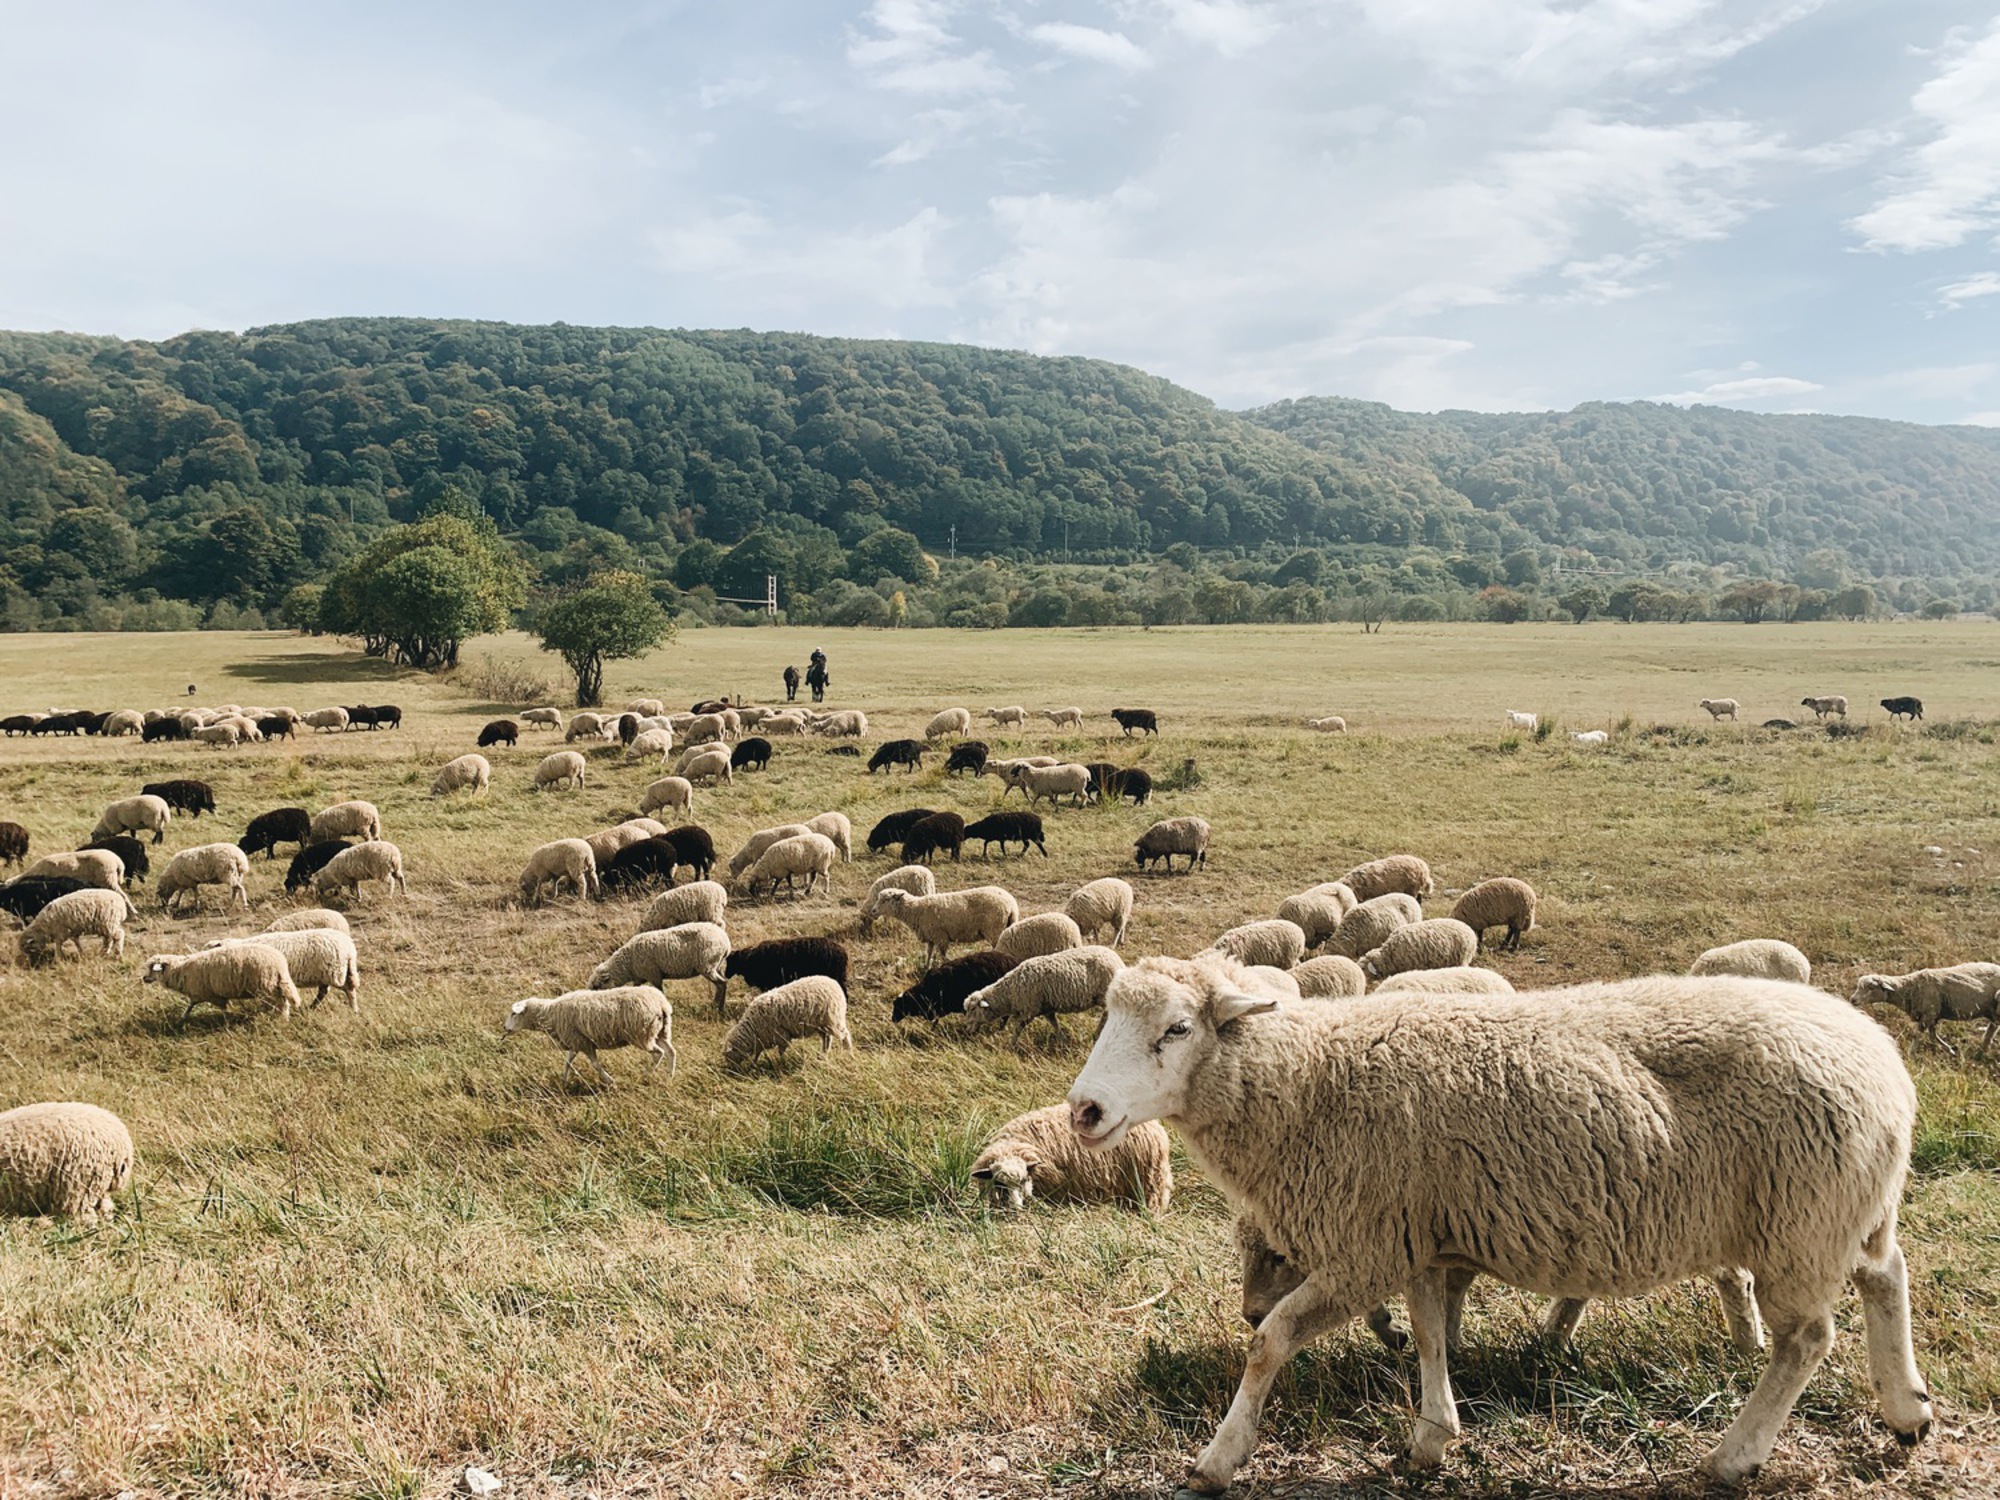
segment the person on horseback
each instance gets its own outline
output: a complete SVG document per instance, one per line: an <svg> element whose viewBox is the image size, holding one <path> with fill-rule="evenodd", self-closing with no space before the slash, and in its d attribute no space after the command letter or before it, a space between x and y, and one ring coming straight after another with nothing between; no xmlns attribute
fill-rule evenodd
<svg viewBox="0 0 2000 1500"><path fill-rule="evenodd" d="M826 654L817 648L811 653L806 679L807 683L811 689L814 703L823 701L826 689L830 683Z"/></svg>

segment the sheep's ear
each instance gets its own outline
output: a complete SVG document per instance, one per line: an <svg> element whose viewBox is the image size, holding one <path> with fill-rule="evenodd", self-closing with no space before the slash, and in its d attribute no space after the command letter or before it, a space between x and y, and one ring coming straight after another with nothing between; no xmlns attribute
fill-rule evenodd
<svg viewBox="0 0 2000 1500"><path fill-rule="evenodd" d="M510 1008L510 1014L517 1015L522 1013L528 1004L528 1000L521 1000L514 1003Z"/></svg>
<svg viewBox="0 0 2000 1500"><path fill-rule="evenodd" d="M1277 999L1254 996L1240 992L1228 992L1218 996L1212 1004L1211 1016L1214 1027L1220 1029L1244 1017L1276 1012L1281 1004Z"/></svg>
<svg viewBox="0 0 2000 1500"><path fill-rule="evenodd" d="M978 1181L990 1181L995 1173L991 1166L972 1169L971 1178Z"/></svg>

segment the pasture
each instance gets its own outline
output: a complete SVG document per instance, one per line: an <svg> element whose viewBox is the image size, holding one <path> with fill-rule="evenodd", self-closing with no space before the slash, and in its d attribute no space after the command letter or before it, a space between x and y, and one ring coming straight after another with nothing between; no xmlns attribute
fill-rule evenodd
<svg viewBox="0 0 2000 1500"><path fill-rule="evenodd" d="M997 782L865 770L819 741L779 739L770 770L695 796L724 860L752 829L835 808L853 818L857 849L828 899L731 901L733 940L832 933L851 945L853 1056L795 1044L785 1070L725 1074L705 985L672 984L680 1074L647 1078L631 1050L604 1054L618 1085L565 1084L547 1038L500 1035L509 1001L571 988L636 925L639 900L521 908L510 899L528 851L629 817L658 769L594 748L586 791L532 795L528 777L555 735L490 750L495 782L481 798L430 799L432 771L523 700L494 696L506 679L559 674L520 638L471 642L457 682L425 680L297 636L0 636L0 710L202 703L400 703L404 727L226 749L90 739L0 740L0 816L28 826L37 852L80 845L104 803L172 775L211 781L217 815L173 824L162 852L230 838L263 809L367 797L406 856L410 896L349 906L364 968L358 1019L332 1001L291 1021L196 1013L139 983L139 957L261 927L285 906L282 857L251 872L252 915L166 916L144 886L127 955L29 971L0 953L0 1104L80 1097L117 1111L138 1139L137 1185L110 1228L0 1219L0 1494L380 1495L439 1494L477 1463L521 1494L1146 1495L1172 1487L1226 1405L1243 1357L1233 1249L1223 1203L1183 1158L1170 1214L1040 1208L1006 1219L983 1212L965 1174L988 1130L1020 1110L1060 1099L1088 1049L1088 1017L1023 1043L889 1019L889 1000L918 975L922 946L893 923L860 940L853 906L890 860L861 848L878 816L917 803L975 813L1000 801ZM980 729L996 753L1048 751L1199 778L1146 806L1045 810L1050 855L939 866L940 889L996 881L1041 912L1096 875L1123 874L1139 891L1127 956L1186 952L1361 860L1401 850L1426 856L1447 889L1510 873L1541 892L1541 925L1516 953L1483 956L1522 989L1669 969L1736 937L1784 936L1843 997L1858 974L2000 956L2000 626L1335 627L1029 632L702 631L607 671L607 699L781 698L779 670L821 645L832 659L831 705L866 709L875 745L950 705L1082 706L1086 731ZM1467 1433L1436 1478L1400 1470L1416 1368L1354 1327L1304 1353L1281 1380L1241 1494L1612 1495L1695 1492L1689 1472L1762 1368L1730 1350L1706 1285L1594 1308L1572 1351L1539 1349L1534 1299L1482 1281L1454 1367ZM1939 1402L1939 1431L1912 1453L1897 1449L1872 1410L1852 1297L1833 1357L1808 1388L1759 1487L1797 1496L1994 1494L2000 1478L2000 1059L1973 1060L1977 1029L1946 1028L1958 1057L1917 1042L1902 1017L1878 1011L1909 1054L1924 1104L1905 1216L1919 1361ZM1215 829L1206 871L1138 878L1130 841L1174 813L1200 813ZM1863 735L1759 731L1809 693L1847 693ZM1158 709L1159 739L1121 741L1112 705ZM1876 699L1920 695L1928 720L1890 728ZM1560 721L1544 740L1503 729L1509 708ZM1697 697L1739 697L1745 723L1710 725ZM1311 735L1301 718L1343 713L1352 734ZM1608 746L1573 748L1567 730L1603 727Z"/></svg>

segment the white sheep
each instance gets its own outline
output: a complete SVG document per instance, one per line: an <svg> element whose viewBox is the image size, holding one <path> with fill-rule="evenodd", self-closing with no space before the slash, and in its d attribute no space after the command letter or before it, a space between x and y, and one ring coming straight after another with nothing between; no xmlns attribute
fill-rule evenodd
<svg viewBox="0 0 2000 1500"><path fill-rule="evenodd" d="M1342 884L1335 882L1290 896L1280 904L1275 916L1298 926L1303 936L1306 950L1317 948L1332 936L1354 904L1351 891ZM1345 903L1335 891L1335 887L1347 897Z"/></svg>
<svg viewBox="0 0 2000 1500"><path fill-rule="evenodd" d="M883 891L894 889L921 896L928 896L937 893L934 872L927 866L916 864L900 866L875 879L858 911L859 930L863 937L871 937L880 915L879 898Z"/></svg>
<svg viewBox="0 0 2000 1500"><path fill-rule="evenodd" d="M155 844L162 843L172 816L171 807L164 799L155 795L144 794L115 801L105 807L90 835L92 841L123 834L151 833Z"/></svg>
<svg viewBox="0 0 2000 1500"><path fill-rule="evenodd" d="M1603 730L1592 730L1588 731L1572 731L1570 735L1572 742L1580 746L1600 746L1606 744L1609 738L1608 732Z"/></svg>
<svg viewBox="0 0 2000 1500"><path fill-rule="evenodd" d="M129 1130L115 1114L89 1103L63 1101L26 1104L0 1112L0 1214L66 1216L88 1221L115 1217L114 1194L129 1189L136 1154Z"/></svg>
<svg viewBox="0 0 2000 1500"><path fill-rule="evenodd" d="M535 728L547 728L560 731L564 728L564 717L561 711L553 707L541 707L526 710L520 713L519 718L524 727Z"/></svg>
<svg viewBox="0 0 2000 1500"><path fill-rule="evenodd" d="M844 862L852 862L852 845L853 841L851 821L846 815L836 811L827 811L806 820L804 826L810 831L821 834L833 843Z"/></svg>
<svg viewBox="0 0 2000 1500"><path fill-rule="evenodd" d="M693 818L692 798L693 784L681 776L668 776L653 781L647 787L640 801L639 809L642 814L650 814L663 810L669 811L679 820L688 821Z"/></svg>
<svg viewBox="0 0 2000 1500"><path fill-rule="evenodd" d="M1163 1214L1170 1206L1173 1189L1169 1136L1156 1122L1132 1130L1115 1148L1095 1152L1082 1147L1069 1127L1067 1106L1059 1104L1023 1113L1001 1126L987 1142L970 1168L970 1176L992 1208L1020 1210L1032 1199L1061 1204L1123 1204Z"/></svg>
<svg viewBox="0 0 2000 1500"><path fill-rule="evenodd" d="M804 895L810 896L817 883L824 882L827 893L831 893L831 871L838 858L838 848L823 835L809 831L792 837L779 840L768 846L742 878L752 896L767 882L774 897L779 879L783 880L788 890L795 890L797 877L805 877Z"/></svg>
<svg viewBox="0 0 2000 1500"><path fill-rule="evenodd" d="M1015 765L1008 776L1008 783L1027 792L1031 803L1047 798L1058 802L1064 796L1072 796L1079 807L1090 799L1093 778L1088 768L1080 764L1068 763L1051 766Z"/></svg>
<svg viewBox="0 0 2000 1500"><path fill-rule="evenodd" d="M233 747L244 742L245 737L239 720L227 720L219 723L201 726L192 731L192 738L198 742L213 747Z"/></svg>
<svg viewBox="0 0 2000 1500"><path fill-rule="evenodd" d="M601 871L620 850L667 832L666 828L655 820L648 818L638 818L586 835L583 840L590 848L597 865Z"/></svg>
<svg viewBox="0 0 2000 1500"><path fill-rule="evenodd" d="M692 716L687 723L684 732L684 739L689 746L696 747L706 744L725 741L728 736L728 723L719 712Z"/></svg>
<svg viewBox="0 0 2000 1500"><path fill-rule="evenodd" d="M317 992L311 1004L314 1008L325 999L330 988L344 992L352 1012L359 1014L358 993L360 976L357 949L349 933L326 928L268 932L244 939L211 941L209 948L250 943L272 948L284 956L293 985L301 990L312 986Z"/></svg>
<svg viewBox="0 0 2000 1500"><path fill-rule="evenodd" d="M1510 710L1506 712L1506 721L1509 728L1520 731L1533 732L1539 728L1539 718L1536 713Z"/></svg>
<svg viewBox="0 0 2000 1500"><path fill-rule="evenodd" d="M379 812L371 802L352 800L330 805L314 815L309 824L309 843L343 839L375 840L381 837L381 820Z"/></svg>
<svg viewBox="0 0 2000 1500"><path fill-rule="evenodd" d="M1812 709L1817 719L1824 720L1829 714L1843 719L1847 717L1849 703L1845 695L1826 695L1824 696L1807 696L1801 700L1801 704Z"/></svg>
<svg viewBox="0 0 2000 1500"><path fill-rule="evenodd" d="M710 880L702 880L675 887L660 894L652 902L640 921L639 931L656 930L694 923L724 924L729 893L723 884Z"/></svg>
<svg viewBox="0 0 2000 1500"><path fill-rule="evenodd" d="M1885 1002L1909 1015L1930 1040L1944 1046L1936 1031L1940 1022L1987 1019L1989 1023L1977 1053L1983 1059L2000 1023L2000 963L1970 962L1952 966L1920 970L1899 976L1871 974L1861 976L1851 999L1856 1007Z"/></svg>
<svg viewBox="0 0 2000 1500"><path fill-rule="evenodd" d="M864 737L868 731L868 720L866 714L855 710L844 710L824 715L814 726L814 732L827 737Z"/></svg>
<svg viewBox="0 0 2000 1500"><path fill-rule="evenodd" d="M964 736L970 732L972 719L970 711L964 708L955 707L943 710L933 716L926 726L925 735L926 740L947 736Z"/></svg>
<svg viewBox="0 0 2000 1500"><path fill-rule="evenodd" d="M722 1007L727 981L726 967L731 949L730 936L720 924L694 921L666 928L641 930L592 970L585 983L585 989L600 990L635 984L664 987L665 981L696 978L705 979L712 985L718 1012Z"/></svg>
<svg viewBox="0 0 2000 1500"><path fill-rule="evenodd" d="M302 717L302 722L316 731L345 731L349 722L349 715L345 707L330 707L305 713Z"/></svg>
<svg viewBox="0 0 2000 1500"><path fill-rule="evenodd" d="M625 706L625 711L643 717L660 717L665 715L667 711L662 700L655 698L640 698L629 701Z"/></svg>
<svg viewBox="0 0 2000 1500"><path fill-rule="evenodd" d="M807 722L803 715L792 712L774 714L762 721L758 732L768 737L780 737L799 736L805 734L808 728Z"/></svg>
<svg viewBox="0 0 2000 1500"><path fill-rule="evenodd" d="M1129 882L1116 877L1106 877L1088 882L1073 892L1063 909L1085 938L1093 938L1106 929L1110 930L1109 947L1118 948L1123 946L1134 908L1135 894Z"/></svg>
<svg viewBox="0 0 2000 1500"><path fill-rule="evenodd" d="M1308 1278L1259 1324L1234 1404L1190 1475L1193 1488L1220 1493L1249 1456L1268 1389L1299 1347L1401 1289L1409 1300L1423 1391L1409 1457L1434 1466L1460 1428L1445 1357L1446 1273L1475 1245L1478 1268L1518 1288L1557 1298L1631 1295L1730 1265L1750 1272L1771 1333L1771 1362L1703 1467L1712 1480L1737 1484L1765 1462L1791 1406L1833 1341L1833 1304L1849 1278L1861 1292L1871 1379L1884 1419L1905 1442L1921 1438L1934 1418L1911 1344L1906 1269L1895 1231L1916 1115L1916 1094L1894 1042L1866 1016L1809 987L1740 978L1649 978L1518 996L1370 997L1339 1005L1283 1007L1222 968L1148 959L1113 981L1104 1025L1069 1098L1073 1127L1086 1145L1114 1146L1133 1125L1157 1119L1176 1127L1215 1184ZM1465 1066L1467 1037L1477 1038L1479 1066Z"/></svg>
<svg viewBox="0 0 2000 1500"><path fill-rule="evenodd" d="M1022 706L1012 706L984 709L983 716L996 726L1019 727L1024 725L1027 717L1027 710Z"/></svg>
<svg viewBox="0 0 2000 1500"><path fill-rule="evenodd" d="M1698 700L1696 706L1710 713L1712 720L1718 721L1726 717L1732 721L1736 720L1739 707L1738 701L1732 698L1703 698Z"/></svg>
<svg viewBox="0 0 2000 1500"><path fill-rule="evenodd" d="M1207 951L1222 953L1244 964L1289 970L1299 963L1307 946L1306 935L1298 923L1279 918L1253 922L1230 929L1217 938Z"/></svg>
<svg viewBox="0 0 2000 1500"><path fill-rule="evenodd" d="M765 1052L775 1051L780 1069L791 1041L818 1036L824 1056L837 1041L850 1053L855 1048L847 1020L846 994L842 986L831 977L814 975L792 981L756 995L726 1035L722 1048L724 1065L736 1070L749 1065Z"/></svg>
<svg viewBox="0 0 2000 1500"><path fill-rule="evenodd" d="M533 777L534 790L541 792L558 785L566 789L586 787L587 764L581 752L567 751L550 753L538 764Z"/></svg>
<svg viewBox="0 0 2000 1500"><path fill-rule="evenodd" d="M651 728L640 731L625 749L625 759L648 758L663 760L673 749L673 737L670 730L659 728Z"/></svg>
<svg viewBox="0 0 2000 1500"><path fill-rule="evenodd" d="M275 948L252 940L184 955L162 954L149 959L142 976L142 984L157 984L187 999L182 1025L198 1004L212 1004L225 1010L231 1001L252 1000L279 1005L283 1019L289 1019L301 1003L284 955Z"/></svg>
<svg viewBox="0 0 2000 1500"><path fill-rule="evenodd" d="M791 823L762 829L753 833L731 857L728 867L728 884L734 884L744 871L750 868L769 846L782 839L794 837L815 831L803 823Z"/></svg>
<svg viewBox="0 0 2000 1500"><path fill-rule="evenodd" d="M1399 993L1510 994L1516 992L1505 976L1491 970L1470 966L1451 966L1407 971L1386 978L1376 987L1375 994Z"/></svg>
<svg viewBox="0 0 2000 1500"><path fill-rule="evenodd" d="M506 1035L528 1030L547 1034L566 1054L562 1078L567 1082L578 1054L584 1056L606 1086L615 1081L597 1055L599 1050L613 1050L628 1046L641 1047L653 1056L648 1071L655 1070L663 1057L668 1061L670 1077L677 1072L678 1057L672 1041L672 1004L659 989L645 985L628 985L612 989L572 991L552 998L533 997L514 1002L505 1021Z"/></svg>
<svg viewBox="0 0 2000 1500"><path fill-rule="evenodd" d="M179 895L191 895L198 906L200 888L219 884L228 887L228 896L248 911L250 904L245 884L250 868L249 856L235 844L218 842L194 847L179 852L171 859L157 882L156 893L169 912L175 908Z"/></svg>
<svg viewBox="0 0 2000 1500"><path fill-rule="evenodd" d="M1079 925L1065 913L1051 912L1020 919L1000 934L993 945L995 949L1017 960L1057 953L1084 946Z"/></svg>
<svg viewBox="0 0 2000 1500"><path fill-rule="evenodd" d="M1360 961L1363 972L1378 980L1409 971L1465 967L1470 965L1478 950L1477 934L1464 922L1448 917L1420 921L1400 927L1388 935L1378 947L1364 954Z"/></svg>
<svg viewBox="0 0 2000 1500"><path fill-rule="evenodd" d="M1766 978L1804 984L1811 980L1811 962L1797 947L1781 940L1765 938L1745 940L1709 949L1695 959L1688 972L1692 975L1733 975L1750 978Z"/></svg>
<svg viewBox="0 0 2000 1500"><path fill-rule="evenodd" d="M107 717L100 732L104 738L117 738L141 733L146 722L143 712L135 710L121 710L112 713Z"/></svg>
<svg viewBox="0 0 2000 1500"><path fill-rule="evenodd" d="M1309 718L1304 721L1306 727L1321 733L1347 733L1347 723L1343 717L1336 715L1328 715L1316 718Z"/></svg>
<svg viewBox="0 0 2000 1500"><path fill-rule="evenodd" d="M1018 903L1011 893L998 886L983 886L925 896L891 888L879 892L876 898L879 915L902 923L926 944L927 966L945 961L953 944L975 943L992 948L1004 930L1019 919Z"/></svg>
<svg viewBox="0 0 2000 1500"><path fill-rule="evenodd" d="M349 934L351 928L347 918L337 911L325 908L306 908L282 915L273 920L265 930L272 933L294 931L327 930Z"/></svg>
<svg viewBox="0 0 2000 1500"><path fill-rule="evenodd" d="M1296 965L1290 972L1302 998L1313 999L1347 998L1365 994L1367 987L1367 977L1356 960L1342 955L1323 955Z"/></svg>
<svg viewBox="0 0 2000 1500"><path fill-rule="evenodd" d="M1399 854L1383 857L1354 867L1335 882L1347 886L1358 904L1382 895L1399 892L1420 899L1431 894L1434 888L1433 874L1426 861L1415 855Z"/></svg>
<svg viewBox="0 0 2000 1500"><path fill-rule="evenodd" d="M1485 930L1505 926L1507 934L1501 945L1507 952L1518 949L1522 935L1535 928L1538 903L1537 894L1528 882L1512 877L1500 877L1484 881L1466 890L1455 904L1450 915L1473 930L1482 948Z"/></svg>
<svg viewBox="0 0 2000 1500"><path fill-rule="evenodd" d="M1163 861L1170 875L1176 855L1188 858L1187 873L1191 873L1198 862L1204 869L1212 830L1206 820L1196 816L1188 815L1161 820L1149 827L1134 843L1135 862L1142 871L1155 861Z"/></svg>
<svg viewBox="0 0 2000 1500"><path fill-rule="evenodd" d="M108 850L82 850L71 852L57 852L42 856L26 868L21 878L49 876L69 876L87 885L110 890L123 890L126 874L124 862L115 852Z"/></svg>
<svg viewBox="0 0 2000 1500"><path fill-rule="evenodd" d="M1083 715L1080 707L1070 706L1040 711L1040 716L1048 720L1057 727L1082 729Z"/></svg>
<svg viewBox="0 0 2000 1500"><path fill-rule="evenodd" d="M404 895L408 895L401 851L395 844L380 840L371 840L340 851L314 877L314 892L323 899L344 888L350 896L358 899L360 884L365 881L382 881L389 887L388 894L392 896L400 889Z"/></svg>
<svg viewBox="0 0 2000 1500"><path fill-rule="evenodd" d="M1101 1007L1109 984L1124 967L1123 959L1111 947L1079 946L1067 950L1026 958L998 979L967 996L962 1007L978 1028L1013 1021L1013 1039L1019 1041L1029 1021L1046 1016L1054 1033L1063 1034L1060 1017Z"/></svg>
<svg viewBox="0 0 2000 1500"><path fill-rule="evenodd" d="M579 898L599 896L601 888L596 859L589 842L578 838L564 838L543 844L532 852L518 882L519 897L524 906L539 905L545 890L558 891L565 882Z"/></svg>
<svg viewBox="0 0 2000 1500"><path fill-rule="evenodd" d="M79 959L83 956L82 939L91 936L100 939L105 956L122 956L125 943L124 921L132 912L131 903L122 891L99 889L71 891L50 901L27 925L20 938L24 961L35 966L60 956L63 946L74 942Z"/></svg>
<svg viewBox="0 0 2000 1500"><path fill-rule="evenodd" d="M468 789L476 793L488 791L491 777L491 765L483 755L468 753L450 761L440 768L433 780L431 791L432 796L442 796L458 790Z"/></svg>
<svg viewBox="0 0 2000 1500"><path fill-rule="evenodd" d="M1393 892L1360 903L1344 918L1326 945L1332 953L1356 959L1380 946L1395 930L1422 920L1422 910L1415 897L1399 892Z"/></svg>
<svg viewBox="0 0 2000 1500"><path fill-rule="evenodd" d="M564 732L565 743L573 743L580 739L606 739L606 716L596 712L579 712L574 714ZM615 733L615 716L610 722Z"/></svg>
<svg viewBox="0 0 2000 1500"><path fill-rule="evenodd" d="M700 750L676 765L676 773L694 785L711 784L718 782L733 784L733 769L730 752L725 748L714 747Z"/></svg>

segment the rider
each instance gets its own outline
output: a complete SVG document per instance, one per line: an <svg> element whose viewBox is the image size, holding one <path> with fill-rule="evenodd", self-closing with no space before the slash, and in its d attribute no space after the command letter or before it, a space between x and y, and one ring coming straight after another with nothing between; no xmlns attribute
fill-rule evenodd
<svg viewBox="0 0 2000 1500"><path fill-rule="evenodd" d="M807 681L812 690L814 702L823 701L825 690L830 682L826 654L816 647L810 654Z"/></svg>

